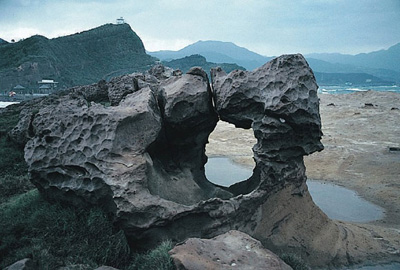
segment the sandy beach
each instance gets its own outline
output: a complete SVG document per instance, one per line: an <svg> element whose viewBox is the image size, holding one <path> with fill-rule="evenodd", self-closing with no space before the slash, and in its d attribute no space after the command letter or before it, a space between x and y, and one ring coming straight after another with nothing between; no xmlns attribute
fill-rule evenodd
<svg viewBox="0 0 400 270"><path fill-rule="evenodd" d="M340 95L320 94L320 111L322 122L322 128L324 135L322 141L325 147L323 151L305 157L308 178L337 184L356 191L364 198L384 208L386 213L385 217L381 220L375 221L369 225L378 225L400 230L400 151L396 151L400 146L400 93L367 91ZM226 156L250 168L254 167L252 148L256 141L252 131L235 128L233 125L220 121L210 137L206 152L209 157L218 156Z"/></svg>

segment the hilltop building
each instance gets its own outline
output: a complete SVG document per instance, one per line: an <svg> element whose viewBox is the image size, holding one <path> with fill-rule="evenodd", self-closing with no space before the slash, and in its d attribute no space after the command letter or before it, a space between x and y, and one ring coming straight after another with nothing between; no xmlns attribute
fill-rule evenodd
<svg viewBox="0 0 400 270"><path fill-rule="evenodd" d="M124 18L122 17L121 17L117 19L116 22L118 24L124 24L125 22Z"/></svg>

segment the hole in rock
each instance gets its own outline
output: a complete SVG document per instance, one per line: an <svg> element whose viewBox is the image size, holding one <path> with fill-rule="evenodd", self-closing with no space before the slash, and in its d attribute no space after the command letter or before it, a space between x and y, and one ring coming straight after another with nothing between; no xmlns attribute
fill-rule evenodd
<svg viewBox="0 0 400 270"><path fill-rule="evenodd" d="M206 155L208 156L208 160L205 166L205 173L208 180L218 186L229 187L237 183L247 180L252 176L255 165L252 148L257 142L252 129L247 129L237 128L232 124L223 121L219 121L216 127L209 137L209 142L206 146ZM232 192L236 195L237 192Z"/></svg>
<svg viewBox="0 0 400 270"><path fill-rule="evenodd" d="M259 173L252 174L254 165L252 147L256 142L252 130L239 129L227 123L219 121L216 129L209 139L210 133L214 127L209 125L208 129L179 132L178 128L166 125L165 129L160 137L149 147L146 165L147 187L152 195L157 195L164 199L185 205L192 205L211 198L229 199L240 194L248 194L257 187L259 182ZM207 159L211 161L208 166L214 163L217 173L222 174L219 180L211 176L207 178L205 172L205 166ZM231 178L232 172L234 176L241 176L238 178ZM227 170L230 174L224 173L223 170ZM238 163L230 162L229 158ZM212 143L207 144L207 140ZM205 145L208 150L204 150ZM221 156L226 158L221 160Z"/></svg>

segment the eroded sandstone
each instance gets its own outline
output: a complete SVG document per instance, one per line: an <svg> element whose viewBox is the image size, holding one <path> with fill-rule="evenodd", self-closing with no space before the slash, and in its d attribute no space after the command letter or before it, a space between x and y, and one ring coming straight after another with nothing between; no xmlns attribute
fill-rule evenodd
<svg viewBox="0 0 400 270"><path fill-rule="evenodd" d="M286 232L276 232L274 224L281 222L269 216L268 211L276 208L279 201L269 199L285 190L292 196L302 198L308 194L305 185L306 178L303 156L323 149L320 139L322 135L315 78L305 59L300 55L284 55L251 72L237 70L227 75L219 69L212 71L212 88L205 72L198 68L193 68L186 75L157 66L148 73L128 75L94 85L74 89L42 107L31 116L31 121L21 117L21 122L13 134L14 139L26 134L25 158L28 164L32 180L42 193L54 200L66 201L79 206L95 204L100 205L113 214L116 224L124 229L133 247L150 248L166 238L178 242L190 237L211 238L233 229L248 233L265 243L271 236L267 229L279 235ZM258 143L253 148L256 166L250 179L227 188L215 186L206 179L204 169L207 158L205 154L205 145L219 118L242 128L252 128ZM298 247L303 250L307 260L320 265L344 258L333 257L338 246L335 241L326 250L313 254L317 247L310 243ZM338 238L338 234L323 236L322 229L315 232L321 241ZM325 216L322 222L337 228ZM313 215L310 219L319 219L319 215ZM277 241L270 245L280 246ZM310 201L302 200L308 204L314 204Z"/></svg>

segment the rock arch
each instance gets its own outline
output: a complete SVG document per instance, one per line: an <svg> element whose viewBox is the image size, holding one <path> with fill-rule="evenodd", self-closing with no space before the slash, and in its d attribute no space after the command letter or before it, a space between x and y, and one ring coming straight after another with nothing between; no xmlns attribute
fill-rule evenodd
<svg viewBox="0 0 400 270"><path fill-rule="evenodd" d="M273 209L281 209L280 200L289 204L291 200L314 209L318 222L312 233L321 237L327 227L332 229L318 241L329 240L332 245L317 249L312 240L299 239L294 246L304 251L311 261L315 260L322 264L336 260L346 260L347 252L338 252L342 244L340 229L315 207L309 197L305 183L306 179L303 156L324 149L320 141L322 134L316 83L313 73L302 55L284 55L273 60L253 71L236 71L226 74L220 69L212 70L210 83L207 74L199 68L192 68L186 75L160 66L153 68L149 73L127 75L106 83L73 89L40 109L30 121L22 121L13 133L16 137L24 135L29 128L29 139L25 147L25 158L28 164L33 183L50 199L67 201L76 205L100 204L114 215L116 224L123 228L133 247L150 248L166 238L178 242L190 237L208 238L236 229L254 236L271 246L280 247L288 241L279 230L282 224L303 224L304 220L292 218L293 213L282 216L275 213ZM256 165L252 178L225 189L216 186L205 179L204 166L206 162L205 145L219 118L242 128L253 128L257 143L253 148ZM105 106L91 101L109 100L112 106ZM296 200L288 198L296 195ZM282 238L272 238L279 234Z"/></svg>

